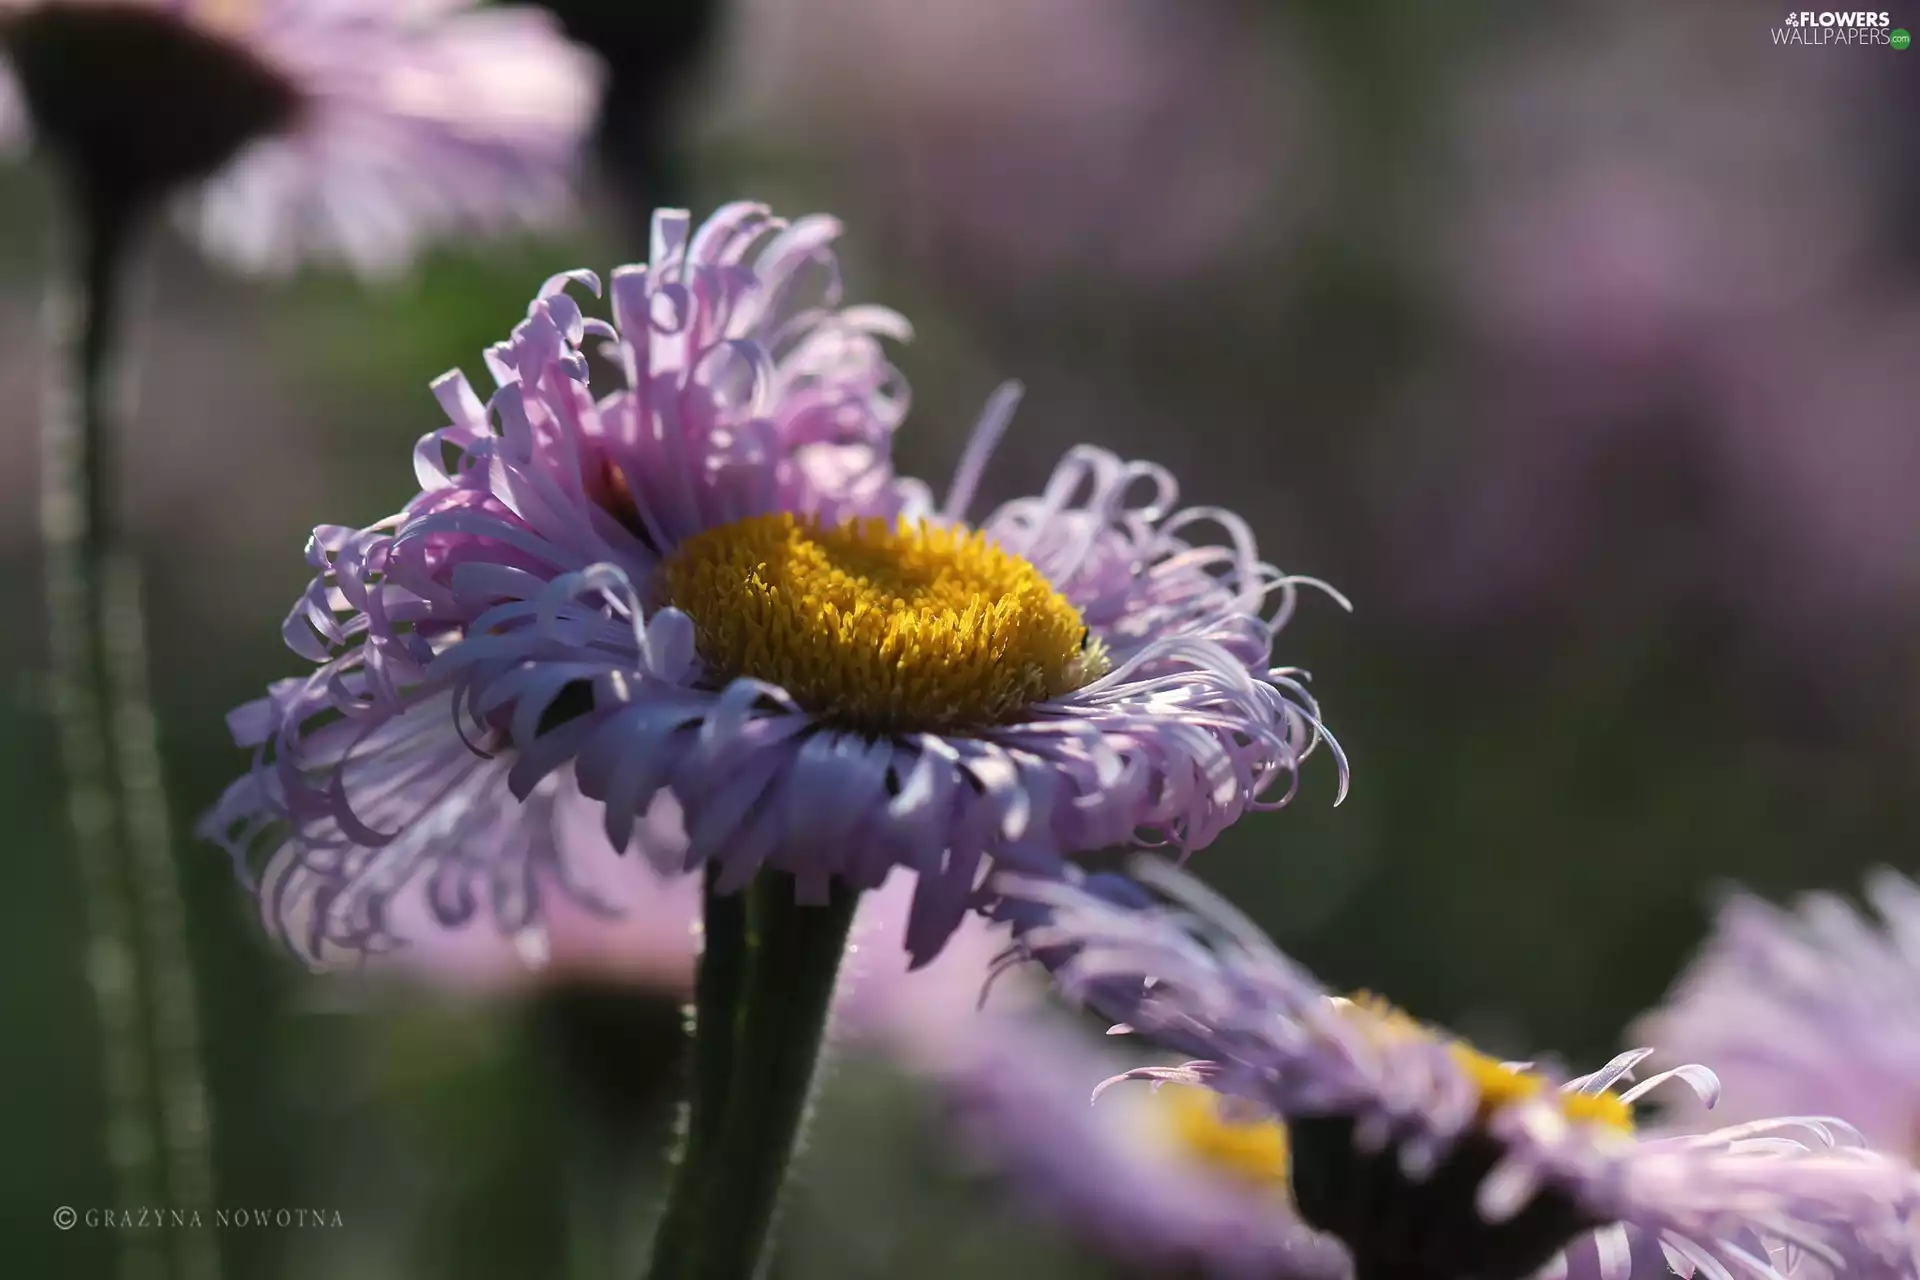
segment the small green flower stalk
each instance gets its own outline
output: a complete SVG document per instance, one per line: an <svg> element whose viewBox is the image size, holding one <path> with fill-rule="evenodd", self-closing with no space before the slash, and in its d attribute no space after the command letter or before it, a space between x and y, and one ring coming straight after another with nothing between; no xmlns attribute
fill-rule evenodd
<svg viewBox="0 0 1920 1280"><path fill-rule="evenodd" d="M498 388L484 399L459 372L433 384L447 423L423 437L414 456L422 491L397 515L360 529L323 525L310 547L317 575L285 631L309 668L231 715L237 740L256 756L205 824L245 871L270 930L315 964L387 950L424 931L494 926L539 953L543 904L559 894L594 903L593 855L626 849L669 874L703 877L704 942L696 983L692 1080L684 1142L653 1257L656 1277L751 1277L760 1269L813 1080L830 996L858 898L898 871L914 880L901 963L926 964L977 907L989 866L1058 875L1076 854L1143 838L1199 849L1244 814L1286 802L1300 764L1325 738L1301 674L1270 661L1301 584L1260 560L1244 522L1218 509L1181 509L1168 472L1085 445L1068 452L1042 491L970 521L972 498L1018 389L994 396L944 498L893 470L890 445L908 404L886 346L909 332L894 312L843 303L830 217L780 221L759 205L734 204L697 227L679 210L655 215L649 260L612 273L604 318L587 314L602 281L587 271L553 276L487 363ZM555 824L585 804L600 839L584 850Z"/></svg>

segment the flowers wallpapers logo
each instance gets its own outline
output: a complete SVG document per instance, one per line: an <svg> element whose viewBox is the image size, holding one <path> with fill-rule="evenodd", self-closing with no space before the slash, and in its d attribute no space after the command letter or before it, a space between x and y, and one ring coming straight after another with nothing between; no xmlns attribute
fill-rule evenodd
<svg viewBox="0 0 1920 1280"><path fill-rule="evenodd" d="M1905 48L1906 40L1894 38L1905 33L1893 31L1890 15L1887 11L1794 11L1787 14L1782 24L1772 30L1773 43L1777 45L1875 45Z"/></svg>

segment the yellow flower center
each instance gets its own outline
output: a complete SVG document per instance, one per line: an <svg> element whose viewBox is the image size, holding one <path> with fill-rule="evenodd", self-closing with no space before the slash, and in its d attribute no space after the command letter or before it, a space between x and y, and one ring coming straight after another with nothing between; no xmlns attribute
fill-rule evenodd
<svg viewBox="0 0 1920 1280"><path fill-rule="evenodd" d="M1507 1106L1536 1097L1550 1088L1549 1082L1539 1074L1503 1064L1463 1043L1449 1045L1450 1053L1477 1087L1481 1098L1481 1115L1485 1117ZM1551 1099L1566 1118L1577 1124L1590 1124L1630 1133L1634 1129L1631 1106L1611 1091L1592 1094L1553 1090Z"/></svg>
<svg viewBox="0 0 1920 1280"><path fill-rule="evenodd" d="M1290 1159L1287 1133L1282 1122L1272 1118L1244 1118L1233 1114L1234 1102L1201 1086L1165 1084L1157 1091L1178 1141L1202 1163L1253 1186L1285 1190L1290 1176Z"/></svg>
<svg viewBox="0 0 1920 1280"><path fill-rule="evenodd" d="M258 18L259 0L199 0L198 4L190 6L190 10L210 29L228 33L245 32L254 26Z"/></svg>
<svg viewBox="0 0 1920 1280"><path fill-rule="evenodd" d="M1283 1121L1270 1116L1240 1113L1242 1103L1201 1086L1168 1084L1155 1091L1160 1111L1178 1144L1199 1162L1243 1183L1290 1193L1291 1163L1289 1136ZM1583 1094L1554 1091L1543 1075L1503 1064L1462 1042L1449 1041L1449 1053L1479 1091L1481 1120L1511 1105L1548 1095L1570 1122L1632 1132L1632 1108L1613 1093ZM1432 1040L1435 1032L1386 1002L1365 993L1341 1005L1356 1017L1366 1017L1383 1040L1411 1036Z"/></svg>
<svg viewBox="0 0 1920 1280"><path fill-rule="evenodd" d="M1586 1094L1554 1090L1545 1075L1499 1062L1462 1041L1447 1039L1448 1053L1475 1086L1480 1096L1479 1114L1483 1120L1504 1108L1551 1093L1550 1099L1569 1121L1630 1132L1634 1129L1631 1106L1613 1093ZM1366 1016L1383 1038L1416 1037L1433 1040L1437 1033L1379 997L1363 992L1343 1004L1358 1016Z"/></svg>
<svg viewBox="0 0 1920 1280"><path fill-rule="evenodd" d="M680 544L662 566L660 586L667 601L693 619L699 653L717 678L754 677L783 687L802 708L839 727L870 733L963 731L1010 721L1032 704L1070 692L1106 670L1105 652L1089 638L1080 614L1031 564L973 532L908 521L856 520L831 528L785 513L752 517L698 534Z"/></svg>

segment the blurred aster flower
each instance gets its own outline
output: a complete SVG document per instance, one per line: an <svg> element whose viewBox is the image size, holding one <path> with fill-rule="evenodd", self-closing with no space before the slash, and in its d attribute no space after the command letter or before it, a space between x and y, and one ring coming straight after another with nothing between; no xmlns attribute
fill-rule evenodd
<svg viewBox="0 0 1920 1280"><path fill-rule="evenodd" d="M391 912L410 944L376 958L361 970L369 977L419 981L487 994L505 994L572 981L642 990L679 1001L692 994L694 962L702 949L700 885L697 877L662 874L644 860L621 855L606 839L599 805L573 793L552 809L551 833L569 867L585 877L617 915L584 908L565 894L548 899L531 930L513 936L494 929L445 929L434 916L422 885L411 886L392 901ZM900 947L913 897L912 875L901 871L861 900L839 976L833 1015L835 1041L882 1052L923 1069L947 1059L986 1025L1004 1023L987 1015L979 997L1005 941L983 917L969 918L933 963L911 971ZM649 812L645 837L650 849L684 848L686 838L676 804L667 796ZM994 1012L1030 1011L1039 992L1030 984L1005 981L995 985Z"/></svg>
<svg viewBox="0 0 1920 1280"><path fill-rule="evenodd" d="M1504 354L1552 363L1605 408L1658 389L1658 379L1730 323L1814 305L1874 251L1872 194L1885 170L1883 148L1859 122L1864 88L1892 69L1825 59L1784 59L1766 42L1712 42L1710 36L1742 6L1710 3L1685 11L1631 3L1544 10L1520 38L1493 42L1469 72L1448 123L1455 171L1449 200L1426 229L1451 245L1438 259L1452 275L1469 323Z"/></svg>
<svg viewBox="0 0 1920 1280"><path fill-rule="evenodd" d="M434 911L426 878L411 884L390 902L395 931L410 942L367 967L368 974L422 980L489 993L571 981L647 989L675 999L691 994L695 960L702 949L700 887L697 877L663 873L647 860L624 856L605 835L602 806L563 784L543 826L561 864L591 887L602 911L583 904L572 894L543 895L541 910L525 931L515 934L484 928L446 928ZM917 1061L941 1058L971 1034L982 986L1004 944L985 919L968 921L934 963L909 974L899 945L913 896L912 876L899 872L861 902L840 976L834 1016L837 1032L848 1041L885 1046ZM649 808L637 838L655 859L685 847L687 839L678 804L665 794ZM1030 995L1008 982L997 994L1024 1008Z"/></svg>
<svg viewBox="0 0 1920 1280"><path fill-rule="evenodd" d="M512 336L487 354L499 388L485 404L457 372L435 383L452 424L423 438L414 456L423 491L402 513L365 530L318 529L309 553L319 575L287 623L287 639L317 670L235 713L235 735L258 756L209 823L239 860L269 859L268 887L311 879L328 906L299 925L347 948L385 944L384 903L414 875L516 875L529 847L497 811L534 797L569 763L584 794L604 802L607 836L626 848L651 803L671 794L689 837L672 870L711 866L720 894L742 888L762 866L794 875L803 900L878 886L896 865L919 873L907 947L924 963L975 903L988 860L1044 875L1069 855L1147 837L1199 849L1247 811L1282 804L1322 730L1297 672L1268 664L1301 582L1260 561L1244 522L1215 508L1178 509L1171 475L1087 446L1069 452L1040 496L1008 503L972 529L963 514L1014 397L996 396L944 502L890 469L890 435L905 411L905 389L878 342L907 334L903 320L879 308L840 308L826 217L781 224L756 205L732 205L693 232L684 212L658 215L650 264L619 269L610 283L614 324L585 318L565 287L598 284L588 272L549 280ZM599 338L625 385L596 397L582 344ZM524 896L495 898L510 931L526 924ZM805 296L809 268L825 268L822 298ZM453 920L469 906L457 895L442 903Z"/></svg>
<svg viewBox="0 0 1920 1280"><path fill-rule="evenodd" d="M1417 221L1420 262L1437 264L1472 350L1446 379L1409 397L1434 451L1395 498L1402 541L1421 568L1404 593L1420 611L1460 618L1525 608L1579 609L1597 576L1632 573L1634 594L1668 610L1706 605L1762 620L1747 630L1829 657L1838 610L1871 621L1910 609L1920 582L1912 504L1895 481L1915 463L1902 393L1884 369L1912 344L1912 321L1886 286L1901 248L1883 207L1891 173L1874 98L1900 67L1870 59L1786 58L1766 40L1715 40L1714 32L1746 15L1738 5L1655 6L1630 3L1542 8L1466 72L1447 125L1452 168L1433 217ZM1774 582L1795 581L1804 608L1779 611ZM1435 431L1434 402L1460 405L1456 418ZM1756 560L1775 566L1764 583L1750 569Z"/></svg>
<svg viewBox="0 0 1920 1280"><path fill-rule="evenodd" d="M1046 914L1023 928L1027 953L1052 958L1060 985L1148 1038L1196 1057L1179 1068L1137 1068L1126 1077L1204 1085L1238 1101L1249 1114L1284 1118L1292 1142L1294 1191L1303 1217L1347 1244L1359 1276L1523 1277L1547 1267L1622 1278L1654 1247L1682 1274L1777 1276L1784 1265L1802 1275L1914 1275L1907 1219L1920 1195L1906 1166L1863 1150L1834 1147L1833 1123L1811 1118L1767 1120L1702 1135L1636 1137L1630 1104L1665 1080L1678 1077L1708 1096L1718 1088L1711 1073L1693 1065L1662 1073L1616 1095L1610 1091L1648 1052L1625 1053L1598 1072L1560 1085L1529 1065L1503 1064L1370 998L1336 1000L1224 903L1190 880L1150 867L1143 873L1188 907L1131 907L1062 881L1002 883Z"/></svg>
<svg viewBox="0 0 1920 1280"><path fill-rule="evenodd" d="M1195 272L1245 260L1250 245L1287 242L1322 202L1329 175L1314 141L1320 94L1284 13L1273 6L1164 5L1142 0L924 0L911 6L880 0L740 0L729 45L719 128L761 144L784 134L817 163L834 164L873 210L882 234L969 290L1004 291L1028 304L1049 285L1069 284L1079 294L1123 283L1183 287Z"/></svg>
<svg viewBox="0 0 1920 1280"><path fill-rule="evenodd" d="M477 803L468 811L478 832L492 824L513 842L502 855L499 837L475 840L478 866L452 857L404 885L386 902L385 925L408 944L378 957L337 944L308 922L325 907L326 879L294 874L300 864L291 857L276 865L283 878L270 877L261 894L264 921L312 965L372 963L368 971L481 992L530 988L574 981L639 987L681 997L690 992L699 945L700 890L696 879L664 873L644 859L622 857L607 843L599 804L582 796L564 772L524 803L515 800L497 775L490 777L493 804ZM678 808L664 796L644 819L647 842L675 840L679 827ZM521 920L511 932L499 926Z"/></svg>
<svg viewBox="0 0 1920 1280"><path fill-rule="evenodd" d="M1868 879L1865 892L1874 914L1864 913L1832 894L1811 894L1786 911L1744 893L1730 898L1720 909L1713 932L1662 1007L1642 1018L1634 1033L1675 1053L1713 1058L1742 1119L1773 1109L1816 1110L1833 1114L1855 1126L1875 1148L1912 1158L1920 1149L1920 934L1920 887L1898 872L1882 869ZM1686 1110L1669 1116L1670 1123L1690 1126L1699 1118Z"/></svg>
<svg viewBox="0 0 1920 1280"><path fill-rule="evenodd" d="M564 41L546 14L529 9L475 10L471 0L0 0L0 43L21 86L30 124L91 200L135 208L194 185L182 214L208 251L249 270L282 270L308 259L339 259L367 273L405 265L424 242L454 232L494 232L548 220L565 211L571 170L597 100L600 73L591 56Z"/></svg>
<svg viewBox="0 0 1920 1280"><path fill-rule="evenodd" d="M836 1041L846 1049L882 1056L932 1093L941 1124L968 1170L994 1183L1008 1207L1128 1269L1183 1275L1281 1280L1334 1280L1350 1271L1344 1250L1300 1221L1290 1202L1285 1133L1268 1119L1246 1122L1222 1112L1216 1096L1202 1089L1176 1087L1109 1097L1097 1108L1087 1105L1094 1088L1126 1065L1079 1020L1063 1018L1025 973L996 972L1005 936L976 915L966 921L932 964L908 972L899 951L912 899L910 878L897 872L882 889L863 900L854 930L855 950L842 972L833 1016Z"/></svg>
<svg viewBox="0 0 1920 1280"><path fill-rule="evenodd" d="M973 1163L1008 1186L1010 1203L1028 1217L1054 1224L1101 1255L1155 1273L1225 1277L1338 1278L1351 1270L1343 1248L1302 1221L1291 1201L1286 1133L1273 1119L1236 1117L1212 1092L1184 1085L1104 1097L1096 1108L1088 1105L1090 1093L1121 1066L1082 1032L1046 1015L1010 1016L989 1013L970 1023L939 1063L924 1064Z"/></svg>
<svg viewBox="0 0 1920 1280"><path fill-rule="evenodd" d="M1301 1222L1289 1199L1285 1132L1269 1120L1244 1121L1223 1112L1209 1091L1178 1087L1109 1097L1097 1108L1087 1105L1094 1088L1125 1065L1080 1020L1063 1018L1024 973L995 973L1005 936L973 916L932 964L908 973L897 949L911 898L909 879L899 874L863 902L854 937L864 945L843 970L834 1016L838 1042L849 1048L882 1055L929 1090L967 1168L996 1184L1009 1207L1135 1272L1280 1280L1334 1280L1350 1270L1343 1249Z"/></svg>
<svg viewBox="0 0 1920 1280"><path fill-rule="evenodd" d="M1111 1096L1093 1109L1086 1102L1095 1086L1125 1066L1110 1049L1041 1004L1025 974L1005 974L984 1003L980 994L1005 939L979 916L966 921L932 964L910 972L901 945L913 897L912 876L897 870L882 887L862 899L835 995L830 1036L841 1051L880 1058L930 1091L947 1135L972 1170L1006 1188L1008 1206L1128 1265L1230 1277L1341 1277L1348 1271L1344 1250L1300 1222L1288 1199L1285 1136L1273 1122L1236 1123L1203 1090L1177 1087ZM561 895L547 900L535 934L511 938L489 929L434 928L418 886L406 890L392 905L396 925L421 924L413 944L390 955L376 971L483 992L514 992L570 981L640 988L681 1000L692 992L693 960L700 946L698 885L692 877L662 878L643 861L616 858L592 804L557 805L554 837L570 846L569 858L622 912L617 918L586 911ZM674 805L656 805L648 838L662 848L684 839Z"/></svg>

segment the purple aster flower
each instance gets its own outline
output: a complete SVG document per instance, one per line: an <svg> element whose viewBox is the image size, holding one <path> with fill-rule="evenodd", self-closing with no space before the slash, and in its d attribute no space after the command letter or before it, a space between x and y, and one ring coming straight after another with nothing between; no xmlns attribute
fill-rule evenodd
<svg viewBox="0 0 1920 1280"><path fill-rule="evenodd" d="M1878 1149L1912 1158L1920 1148L1920 887L1898 872L1882 869L1867 879L1866 896L1878 919L1829 894L1808 895L1788 911L1742 893L1726 901L1698 958L1677 981L1664 1006L1643 1018L1634 1032L1672 1052L1711 1057L1729 1088L1736 1119L1775 1109L1816 1110L1836 1115L1855 1127ZM1670 1124L1692 1125L1699 1117L1683 1111L1669 1116Z"/></svg>
<svg viewBox="0 0 1920 1280"><path fill-rule="evenodd" d="M932 964L908 972L899 950L912 901L910 876L898 873L861 903L851 955L842 970L833 1015L835 1039L844 1048L880 1055L931 1091L946 1135L970 1171L989 1180L1014 1210L1129 1268L1174 1274L1271 1280L1340 1280L1350 1271L1344 1249L1302 1222L1291 1205L1284 1132L1269 1120L1244 1123L1222 1113L1208 1090L1175 1087L1110 1095L1089 1107L1094 1088L1126 1065L1079 1020L1063 1018L1025 973L999 973L986 1000L981 996L1004 949L1004 936L977 915L965 922Z"/></svg>
<svg viewBox="0 0 1920 1280"><path fill-rule="evenodd" d="M458 232L493 232L544 222L565 211L575 157L596 105L600 71L590 55L565 40L547 13L527 8L477 10L472 0L0 0L0 40L22 82L33 127L99 193L120 200L150 198L195 183L181 212L208 251L249 270L282 270L308 259L341 260L369 274L401 267L430 239Z"/></svg>
<svg viewBox="0 0 1920 1280"><path fill-rule="evenodd" d="M1170 474L1087 446L1070 451L1039 496L1010 502L972 528L963 515L1014 396L996 396L944 502L891 471L889 444L906 396L878 341L907 331L891 311L839 307L828 218L781 224L755 205L730 205L692 234L685 213L658 215L650 264L615 271L611 323L585 318L566 286L598 287L590 272L554 277L509 339L487 353L499 389L484 403L457 372L435 384L452 424L423 438L414 457L423 492L399 514L365 530L318 529L309 551L318 576L286 626L288 642L317 668L235 713L235 735L258 754L210 823L238 859L288 859L326 884L327 910L302 922L349 948L387 942L382 905L417 873L516 885L534 846L498 815L565 765L604 810L608 837L627 848L651 802L670 794L684 815L687 840L674 869L714 866L721 892L743 886L761 866L793 874L803 896L877 887L897 865L919 873L907 947L924 963L976 902L989 861L1036 874L1056 873L1070 854L1149 838L1196 850L1245 813L1286 803L1302 760L1324 736L1298 672L1271 666L1271 645L1302 584L1260 560L1244 522L1216 508L1178 508ZM586 340L601 341L623 384L604 394L590 385ZM495 885L495 911L512 930L530 914L526 895ZM472 895L448 892L442 918L463 918ZM812 275L826 282L824 300L804 296Z"/></svg>
<svg viewBox="0 0 1920 1280"><path fill-rule="evenodd" d="M1122 1068L1113 1055L1088 1042L1087 1034L1041 1013L1021 1017L989 1012L967 1027L939 1062L926 1065L972 1164L1007 1186L1011 1202L1025 1214L1061 1228L1099 1254L1156 1273L1279 1280L1337 1280L1351 1271L1344 1249L1301 1221L1291 1199L1285 1131L1271 1118L1242 1119L1222 1109L1218 1095L1189 1086L1105 1094L1094 1107L1087 1100L1099 1084Z"/></svg>
<svg viewBox="0 0 1920 1280"><path fill-rule="evenodd" d="M1060 985L1070 994L1086 993L1146 1038L1195 1055L1185 1066L1138 1068L1127 1076L1207 1086L1287 1124L1294 1164L1293 1187L1303 1217L1349 1246L1359 1275L1523 1277L1547 1266L1618 1278L1651 1249L1684 1274L1776 1277L1785 1266L1802 1275L1916 1275L1908 1218L1920 1195L1906 1165L1843 1143L1837 1122L1807 1117L1765 1120L1701 1135L1642 1137L1633 1132L1631 1104L1665 1079L1682 1079L1709 1096L1718 1089L1711 1072L1688 1065L1611 1093L1647 1051L1624 1054L1593 1075L1557 1084L1532 1066L1503 1064L1370 998L1337 1000L1222 901L1190 881L1151 866L1141 872L1185 906L1128 907L1064 881L1003 880L1002 889L1048 911L1025 929L1025 948L1053 956Z"/></svg>

